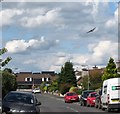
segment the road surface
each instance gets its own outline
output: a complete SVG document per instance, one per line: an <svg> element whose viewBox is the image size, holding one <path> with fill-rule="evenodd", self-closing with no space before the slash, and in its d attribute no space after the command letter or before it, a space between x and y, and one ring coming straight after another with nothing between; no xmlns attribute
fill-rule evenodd
<svg viewBox="0 0 120 114"><path fill-rule="evenodd" d="M96 114L96 112L103 112L106 114L108 112L104 111L100 110L102 109L97 109L94 107L90 107L80 106L79 102L73 103L65 103L63 98L55 96L48 94L36 94L36 98L37 97L40 102L41 100L42 105L40 106L41 112L82 112L80 113L85 112L95 112L94 114ZM120 112L112 112L112 114L120 114Z"/></svg>

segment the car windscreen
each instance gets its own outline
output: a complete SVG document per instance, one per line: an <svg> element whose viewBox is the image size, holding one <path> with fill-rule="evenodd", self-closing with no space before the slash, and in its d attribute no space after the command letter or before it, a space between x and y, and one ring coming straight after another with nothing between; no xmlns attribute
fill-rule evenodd
<svg viewBox="0 0 120 114"><path fill-rule="evenodd" d="M87 91L83 93L83 97L86 98L88 97L89 93L93 92L91 91Z"/></svg>
<svg viewBox="0 0 120 114"><path fill-rule="evenodd" d="M7 102L17 102L18 103L19 102L27 104L33 104L34 100L32 96L31 95L21 94L16 93L12 93L8 95L7 95L4 100Z"/></svg>
<svg viewBox="0 0 120 114"><path fill-rule="evenodd" d="M91 97L97 97L99 95L97 94L91 94Z"/></svg>
<svg viewBox="0 0 120 114"><path fill-rule="evenodd" d="M67 96L71 96L78 95L76 93L67 93Z"/></svg>

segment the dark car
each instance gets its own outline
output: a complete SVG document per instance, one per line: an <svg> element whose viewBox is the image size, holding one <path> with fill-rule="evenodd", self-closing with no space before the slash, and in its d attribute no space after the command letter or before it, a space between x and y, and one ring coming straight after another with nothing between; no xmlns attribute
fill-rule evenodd
<svg viewBox="0 0 120 114"><path fill-rule="evenodd" d="M38 114L40 113L40 109L39 105L41 105L41 102L38 102L37 98L31 93L26 92L22 92L12 91L8 93L4 98L2 102L2 112L5 112L7 114L17 114L15 113L19 114L23 113L21 114L27 114L31 113L34 114Z"/></svg>
<svg viewBox="0 0 120 114"><path fill-rule="evenodd" d="M65 103L70 102L78 102L79 101L79 97L78 94L77 94L73 92L67 92L64 97Z"/></svg>
<svg viewBox="0 0 120 114"><path fill-rule="evenodd" d="M89 94L89 93L94 92L96 91L92 90L85 90L87 91L83 91L80 98L80 105L82 106L86 106L87 102L87 98Z"/></svg>

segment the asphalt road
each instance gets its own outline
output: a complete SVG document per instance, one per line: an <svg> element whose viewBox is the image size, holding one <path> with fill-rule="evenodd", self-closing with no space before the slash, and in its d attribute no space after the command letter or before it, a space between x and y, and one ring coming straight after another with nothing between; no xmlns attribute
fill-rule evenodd
<svg viewBox="0 0 120 114"><path fill-rule="evenodd" d="M90 107L80 106L79 102L75 103L65 103L63 98L62 98L48 94L36 94L36 96L38 99L42 104L40 107L42 113L43 112L82 112L80 113L85 112L92 112L90 113L95 112L95 113L98 112L105 112L105 114L108 113L99 109L93 108L95 107ZM112 112L112 114L120 114L120 112Z"/></svg>

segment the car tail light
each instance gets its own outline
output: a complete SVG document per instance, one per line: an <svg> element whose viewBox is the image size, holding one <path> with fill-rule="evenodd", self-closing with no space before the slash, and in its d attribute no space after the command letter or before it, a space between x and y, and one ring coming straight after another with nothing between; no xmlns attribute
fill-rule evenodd
<svg viewBox="0 0 120 114"><path fill-rule="evenodd" d="M108 105L110 101L110 95L108 93L107 97Z"/></svg>

